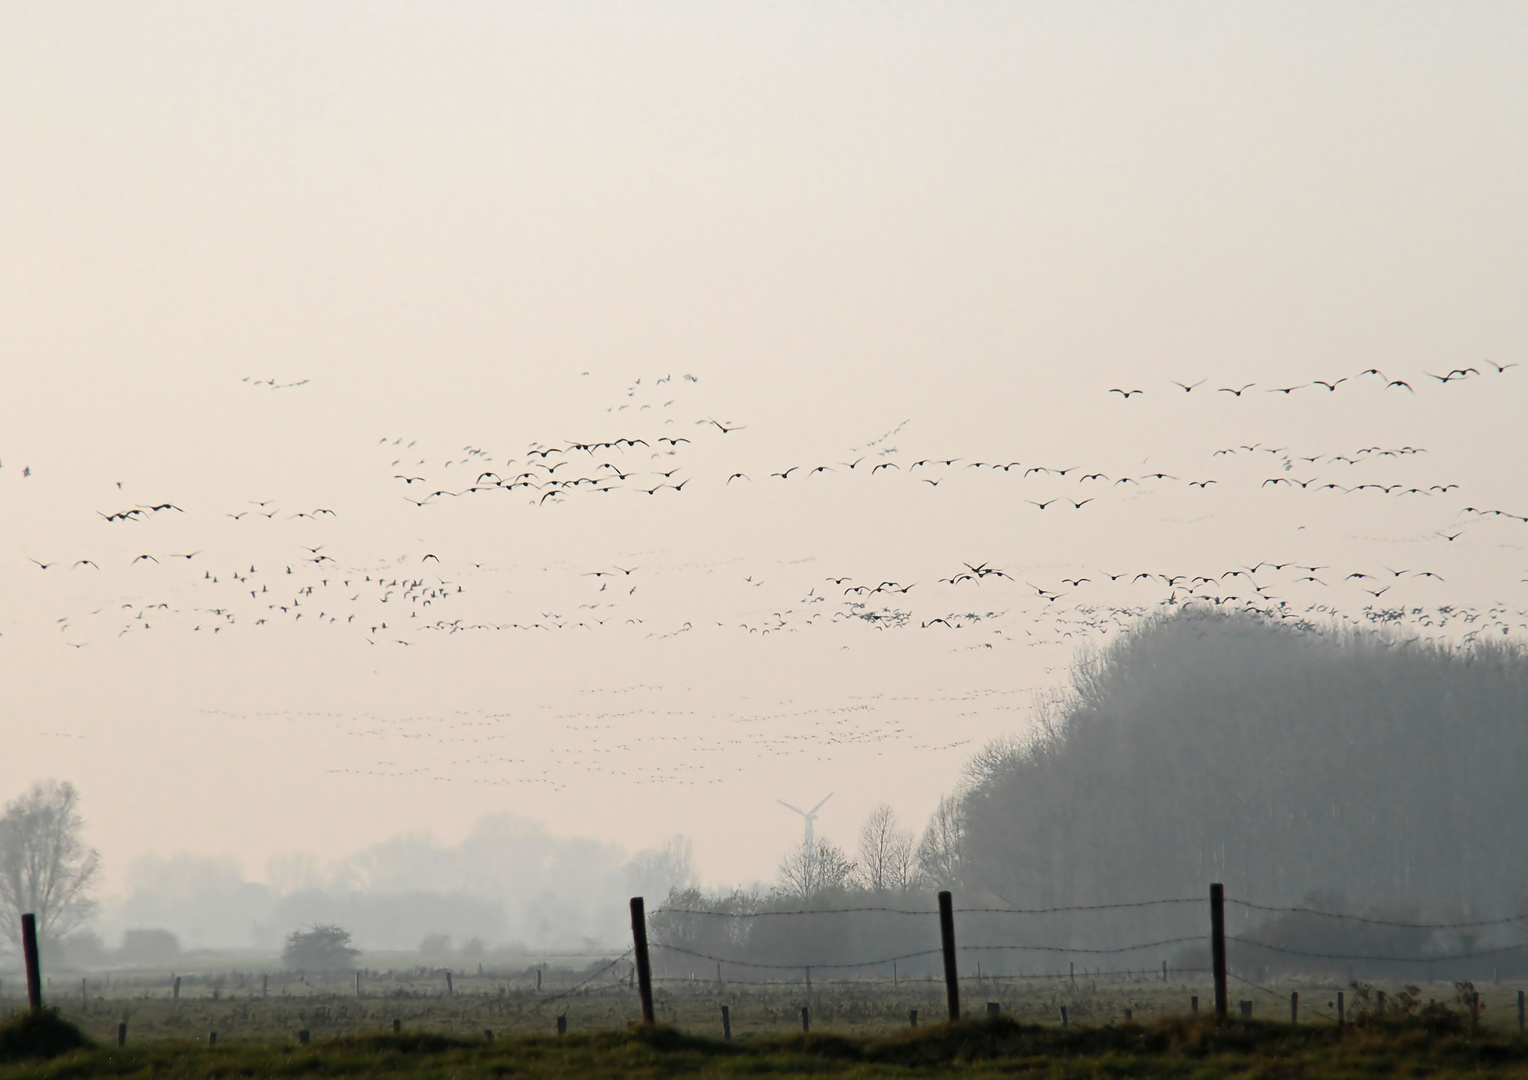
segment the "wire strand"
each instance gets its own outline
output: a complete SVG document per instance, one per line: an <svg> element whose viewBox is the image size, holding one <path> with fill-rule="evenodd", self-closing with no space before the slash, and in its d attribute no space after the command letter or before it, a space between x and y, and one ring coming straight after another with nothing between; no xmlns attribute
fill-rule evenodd
<svg viewBox="0 0 1528 1080"><path fill-rule="evenodd" d="M1313 952L1280 946L1227 934L1226 940L1285 954L1324 959L1374 961L1404 963L1436 963L1477 958L1502 954L1528 948L1528 942L1473 952L1427 956L1418 955L1403 957L1368 954L1348 954Z"/></svg>
<svg viewBox="0 0 1528 1080"><path fill-rule="evenodd" d="M1448 923L1416 923L1379 919L1324 911L1307 907L1277 907L1253 903L1227 897L1225 903L1256 910L1274 913L1296 913L1374 925L1412 929L1457 929L1499 926L1523 921L1524 916L1520 914L1499 919Z"/></svg>

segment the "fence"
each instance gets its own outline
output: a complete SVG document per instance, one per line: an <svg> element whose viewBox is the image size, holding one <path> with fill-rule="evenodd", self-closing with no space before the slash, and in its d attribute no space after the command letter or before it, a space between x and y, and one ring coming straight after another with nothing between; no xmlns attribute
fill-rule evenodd
<svg viewBox="0 0 1528 1080"><path fill-rule="evenodd" d="M733 982L783 985L806 983L801 1025L810 1026L814 972L820 984L836 978L863 987L869 979L916 984L917 994L901 994L903 1010L910 1004L938 1007L929 995L942 988L943 1014L953 1020L962 1017L962 981L981 988L1047 980L1071 984L1072 1022L1078 1019L1077 977L1168 982L1170 976L1212 976L1214 1014L1224 1021L1236 1006L1250 1014L1251 1001L1232 1002L1232 984L1288 1004L1292 1023L1307 1015L1343 1024L1357 1010L1366 1016L1404 1008L1407 999L1364 987L1352 1002L1340 991L1323 1011L1320 1002L1264 986L1267 963L1389 965L1397 971L1454 971L1461 966L1524 960L1523 917L1429 921L1386 918L1297 906L1273 906L1227 897L1219 884L1210 887L1206 920L1203 897L1179 897L1111 904L1052 907L955 907L951 893L939 892L937 907L879 905L746 911L674 907L648 913L641 896L630 900L632 948L572 976L579 981L543 995L538 974L534 1000L539 1007L578 999L639 1002L643 1022L656 1022L655 982L695 983L713 970L717 986ZM873 952L842 929L857 918L913 927L904 937L920 947ZM41 1009L44 988L38 961L35 918L22 917L29 1007ZM680 1000L722 1007L724 1032L730 1033L741 998L731 994L732 1015L719 997L693 994ZM1197 933L1121 935L1121 915L1140 927L1171 925ZM1079 940L1075 926L1092 919L1108 930L1106 939ZM1478 1017L1479 1002L1461 995L1460 1002ZM1245 927L1228 927L1228 910L1237 912ZM565 1030L567 1007L559 1004L558 1030ZM1523 1025L1523 994L1517 993L1518 1029ZM1016 998L1034 1016L1035 998ZM792 950L772 952L782 940L792 942ZM1016 939L1010 923L1030 930ZM355 997L361 998L361 975L355 975ZM396 989L389 998L403 1003L404 993ZM1067 1008L1061 1003L1059 1020L1068 1023ZM1062 992L1043 991L1054 1004ZM1197 1012L1197 996L1184 1003ZM1198 989L1180 985L1172 994Z"/></svg>
<svg viewBox="0 0 1528 1080"><path fill-rule="evenodd" d="M809 992L813 973L890 969L895 982L899 964L939 957L950 1020L960 1020L960 955L1027 954L1054 962L1063 957L1068 968L1001 976L1008 979L1069 979L1075 982L1077 955L1105 961L1153 950L1175 949L1193 956L1193 948L1208 945L1207 966L1160 961L1163 982L1170 974L1207 973L1213 975L1215 1017L1224 1022L1230 1011L1229 979L1276 997L1278 993L1231 969L1227 947L1233 944L1244 965L1255 970L1270 955L1306 962L1336 962L1397 965L1398 969L1437 969L1524 953L1528 940L1477 948L1483 933L1523 923L1523 915L1495 919L1422 922L1376 918L1298 906L1280 907L1227 898L1219 883L1210 886L1208 933L1174 935L1128 944L1090 945L1053 941L957 944L954 915L958 913L971 920L995 917L1094 913L1206 903L1204 898L1181 897L1113 904L1034 908L954 908L950 891L939 892L937 911L878 906L747 912L663 908L661 915L704 919L757 920L864 915L938 919L939 947L866 958L781 963L707 951L672 941L656 941L650 948L690 960L715 964L717 983L721 983L724 967L765 973L800 972ZM1338 930L1317 937L1329 941L1350 925L1384 932L1380 940L1412 946L1404 951L1380 951L1373 948L1311 948L1226 930L1226 905L1286 921L1272 928L1287 934L1294 919L1305 932L1313 922L1336 924ZM648 932L641 898L632 899L636 976L648 980L642 991L644 1020L652 1022ZM1346 994L1338 991L1333 1014L1307 1004L1305 1010L1341 1023L1346 1020ZM1147 978L1150 967L1100 968L1085 974ZM1298 1022L1301 1008L1297 991L1289 996L1291 1022ZM1463 948L1439 948L1451 938L1465 942ZM1250 1015L1251 1001L1238 1002L1241 1012ZM1519 1024L1522 1028L1523 994L1519 992ZM1381 992L1378 1007L1386 1006Z"/></svg>

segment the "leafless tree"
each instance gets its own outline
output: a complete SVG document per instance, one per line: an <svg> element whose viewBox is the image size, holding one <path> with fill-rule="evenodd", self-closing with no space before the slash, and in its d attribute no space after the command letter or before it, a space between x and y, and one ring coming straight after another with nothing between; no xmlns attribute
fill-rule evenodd
<svg viewBox="0 0 1528 1080"><path fill-rule="evenodd" d="M85 846L81 838L82 822L78 812L79 795L72 784L51 781L37 784L7 805L0 819L0 930L7 941L19 951L21 943L20 915L31 912L37 916L39 936L55 942L89 918L97 908L87 894L99 870L99 854Z"/></svg>
<svg viewBox="0 0 1528 1080"><path fill-rule="evenodd" d="M896 816L891 807L883 803L876 806L861 827L858 873L863 886L874 892L905 891L913 884L916 875L915 842L912 834L898 827Z"/></svg>
<svg viewBox="0 0 1528 1080"><path fill-rule="evenodd" d="M942 798L931 816L917 851L918 867L925 882L932 887L947 889L959 888L963 884L965 875L966 847L964 816L960 799L952 794Z"/></svg>
<svg viewBox="0 0 1528 1080"><path fill-rule="evenodd" d="M815 838L811 843L804 840L789 851L779 864L779 892L809 900L823 891L845 887L854 873L854 864L838 846L823 838Z"/></svg>

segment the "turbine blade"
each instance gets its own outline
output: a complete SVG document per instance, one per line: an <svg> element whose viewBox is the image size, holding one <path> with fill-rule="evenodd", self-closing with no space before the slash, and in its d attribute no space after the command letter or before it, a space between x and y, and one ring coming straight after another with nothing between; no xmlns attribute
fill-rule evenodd
<svg viewBox="0 0 1528 1080"><path fill-rule="evenodd" d="M776 801L781 805L805 817L807 813L794 806L781 800L777 799Z"/></svg>
<svg viewBox="0 0 1528 1080"><path fill-rule="evenodd" d="M809 813L814 814L830 799L834 793L831 792L821 800Z"/></svg>

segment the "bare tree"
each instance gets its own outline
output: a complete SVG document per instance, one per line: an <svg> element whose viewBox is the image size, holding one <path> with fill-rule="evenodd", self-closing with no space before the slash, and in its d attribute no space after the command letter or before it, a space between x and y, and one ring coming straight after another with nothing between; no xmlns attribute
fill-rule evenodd
<svg viewBox="0 0 1528 1080"><path fill-rule="evenodd" d="M917 861L921 875L928 884L935 887L952 889L963 885L965 873L965 852L966 842L963 810L959 798L952 794L942 798L931 816L917 851Z"/></svg>
<svg viewBox="0 0 1528 1080"><path fill-rule="evenodd" d="M916 875L915 845L913 835L899 828L894 811L883 803L876 806L861 827L858 873L865 887L874 892L903 891L911 886Z"/></svg>
<svg viewBox="0 0 1528 1080"><path fill-rule="evenodd" d="M79 795L71 783L50 781L37 784L7 805L0 819L0 930L14 948L21 949L20 916L29 912L37 915L39 936L55 942L94 914L97 904L86 895L99 870L99 852L85 847L81 838L82 822L77 810Z"/></svg>
<svg viewBox="0 0 1528 1080"><path fill-rule="evenodd" d="M827 890L843 887L849 882L854 871L854 864L839 847L824 838L816 838L811 842L803 841L792 848L782 860L778 868L780 892L807 899Z"/></svg>

